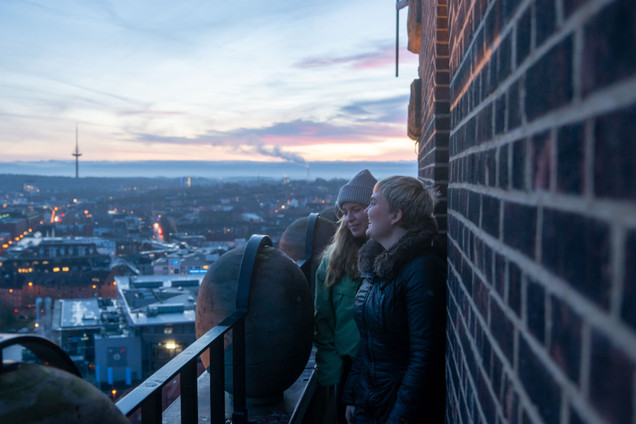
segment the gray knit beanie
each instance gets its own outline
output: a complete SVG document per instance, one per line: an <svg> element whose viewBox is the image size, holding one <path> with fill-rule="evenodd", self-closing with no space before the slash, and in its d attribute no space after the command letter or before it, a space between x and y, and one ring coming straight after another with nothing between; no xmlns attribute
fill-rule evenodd
<svg viewBox="0 0 636 424"><path fill-rule="evenodd" d="M366 168L355 176L347 183L339 191L336 203L337 207L341 209L342 204L346 202L355 202L366 206L370 203L370 199L373 192L373 189L377 181Z"/></svg>

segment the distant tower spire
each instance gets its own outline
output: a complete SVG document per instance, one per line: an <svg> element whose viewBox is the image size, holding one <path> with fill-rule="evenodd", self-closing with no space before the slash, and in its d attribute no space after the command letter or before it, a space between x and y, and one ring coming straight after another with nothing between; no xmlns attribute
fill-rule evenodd
<svg viewBox="0 0 636 424"><path fill-rule="evenodd" d="M74 156L76 161L76 178L79 178L79 158L82 154L79 152L78 141L78 127L76 122L76 148L74 153L72 153L72 156Z"/></svg>

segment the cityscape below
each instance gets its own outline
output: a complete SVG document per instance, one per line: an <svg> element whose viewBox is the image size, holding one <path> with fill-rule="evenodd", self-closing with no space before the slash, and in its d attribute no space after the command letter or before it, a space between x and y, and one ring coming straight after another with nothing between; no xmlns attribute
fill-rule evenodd
<svg viewBox="0 0 636 424"><path fill-rule="evenodd" d="M276 247L291 224L316 212L329 221L336 222L335 199L344 179L251 178L239 181L184 177L175 178L83 178L16 175L0 175L0 333L37 334L53 340L70 356L86 379L115 400L156 371L196 339L194 312L199 288L206 273L218 258L230 250L244 245L252 234L268 234ZM23 351L5 354L5 359L25 360ZM359 170L351 166L348 177Z"/></svg>
<svg viewBox="0 0 636 424"><path fill-rule="evenodd" d="M286 161L274 160L270 162L248 161L129 161L125 162L107 161L79 161L79 177L140 177L149 178L158 177L177 178L185 176L225 180L230 179L259 178L324 179L339 178L348 179L360 169L371 169L379 179L393 175L417 176L417 165L416 161L372 162L361 161L351 162L338 161L328 162L307 162L299 158L298 160ZM59 160L20 162L0 162L0 175L7 174L50 176L75 176L75 160L63 161Z"/></svg>

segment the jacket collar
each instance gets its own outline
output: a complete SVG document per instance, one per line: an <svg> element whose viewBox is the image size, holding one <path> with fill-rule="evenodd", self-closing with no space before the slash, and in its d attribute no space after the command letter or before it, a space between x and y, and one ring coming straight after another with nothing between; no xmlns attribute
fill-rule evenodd
<svg viewBox="0 0 636 424"><path fill-rule="evenodd" d="M408 232L393 246L386 251L382 245L376 241L371 239L365 243L359 251L359 268L362 276L366 276L372 274L379 278L387 280L394 280L406 264L421 254L423 250L431 248L434 238L430 233L422 232Z"/></svg>

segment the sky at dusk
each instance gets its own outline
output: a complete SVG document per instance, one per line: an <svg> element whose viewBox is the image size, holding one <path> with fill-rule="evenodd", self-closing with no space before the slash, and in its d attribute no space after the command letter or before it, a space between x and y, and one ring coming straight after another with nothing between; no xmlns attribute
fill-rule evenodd
<svg viewBox="0 0 636 424"><path fill-rule="evenodd" d="M75 127L78 123L81 161L147 161L151 160L206 161L238 160L303 162L308 161L416 161L414 142L406 137L407 107L411 81L417 77L417 56L406 50L406 9L400 12L400 77L395 79L395 2L390 0L308 1L269 0L219 1L102 1L31 1L5 0L0 3L0 162L70 160L75 146Z"/></svg>

